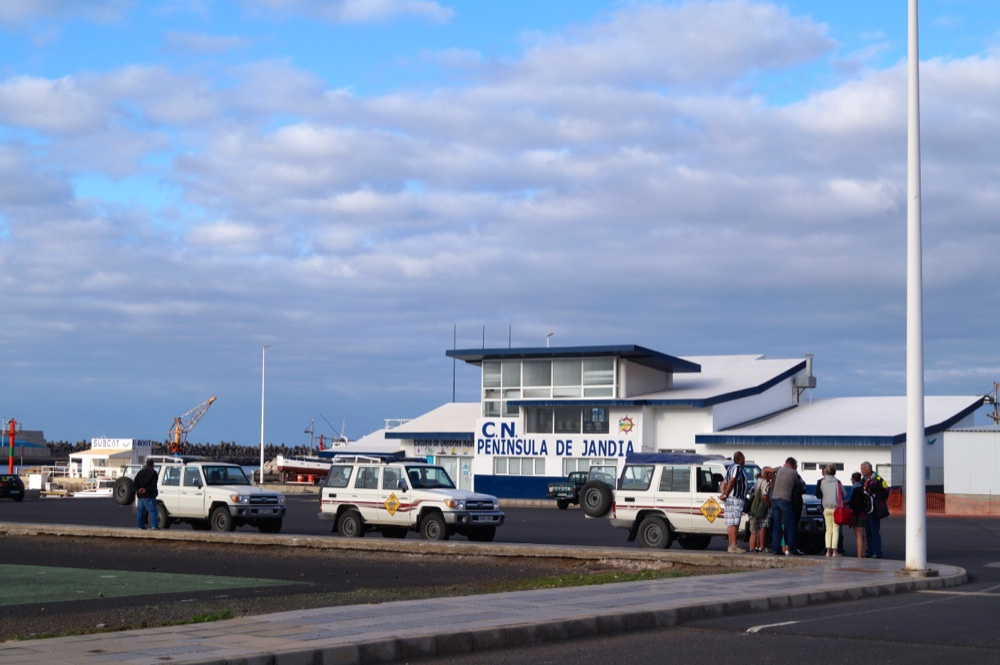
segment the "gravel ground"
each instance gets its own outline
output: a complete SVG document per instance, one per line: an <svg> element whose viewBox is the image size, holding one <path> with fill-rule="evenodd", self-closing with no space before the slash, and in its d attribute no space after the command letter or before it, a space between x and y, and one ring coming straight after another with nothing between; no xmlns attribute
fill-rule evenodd
<svg viewBox="0 0 1000 665"><path fill-rule="evenodd" d="M15 605L0 605L0 641L45 637L108 630L119 630L312 608L510 590L519 580L543 578L575 573L586 575L616 571L611 565L567 559L502 558L463 556L440 556L294 548L195 544L175 541L117 541L112 539L4 536L0 541L0 563L123 571L186 573L289 580L300 584L251 588L109 598L93 598L59 602L37 603L28 598Z"/></svg>

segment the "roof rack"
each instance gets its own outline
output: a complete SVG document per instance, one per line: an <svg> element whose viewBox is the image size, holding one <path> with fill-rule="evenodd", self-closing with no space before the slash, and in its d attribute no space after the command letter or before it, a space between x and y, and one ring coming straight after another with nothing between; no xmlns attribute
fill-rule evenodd
<svg viewBox="0 0 1000 665"><path fill-rule="evenodd" d="M405 457L395 453L387 453L383 454L375 453L368 454L337 454L332 457L333 462L350 463L363 463L384 464L400 462L412 462L427 463L426 457Z"/></svg>

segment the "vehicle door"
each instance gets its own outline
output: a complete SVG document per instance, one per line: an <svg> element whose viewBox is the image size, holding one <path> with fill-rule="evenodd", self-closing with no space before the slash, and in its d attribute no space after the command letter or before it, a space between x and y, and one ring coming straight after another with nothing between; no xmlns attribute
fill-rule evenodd
<svg viewBox="0 0 1000 665"><path fill-rule="evenodd" d="M176 514L180 494L181 472L183 468L178 465L163 465L159 471L159 477L157 498L162 503L169 513Z"/></svg>
<svg viewBox="0 0 1000 665"><path fill-rule="evenodd" d="M376 465L360 465L356 473L354 487L354 492L352 493L353 501L365 521L378 521L380 515L379 506L380 508L379 493L380 467Z"/></svg>
<svg viewBox="0 0 1000 665"><path fill-rule="evenodd" d="M692 466L685 464L679 465L661 465L660 474L656 481L655 507L665 513L676 531L687 532L691 530L694 524L696 515L700 516L698 506L694 502L692 490L691 474Z"/></svg>
<svg viewBox="0 0 1000 665"><path fill-rule="evenodd" d="M655 465L651 464L628 464L624 470L614 500L619 516L631 520L641 510L654 508L655 493L651 491Z"/></svg>
<svg viewBox="0 0 1000 665"><path fill-rule="evenodd" d="M410 522L411 494L402 466L388 466L382 469L382 473L378 496L379 505L377 507L379 514L379 523L403 526L409 526Z"/></svg>
<svg viewBox="0 0 1000 665"><path fill-rule="evenodd" d="M693 531L702 533L725 534L726 530L723 515L723 503L719 497L721 485L725 478L725 467L721 465L710 464L696 465L694 479L695 489L692 501L692 509Z"/></svg>
<svg viewBox="0 0 1000 665"><path fill-rule="evenodd" d="M205 508L205 480L200 466L184 466L183 471L176 514L183 516L206 517Z"/></svg>
<svg viewBox="0 0 1000 665"><path fill-rule="evenodd" d="M335 464L331 466L321 489L321 509L325 512L336 512L337 506L347 501L352 491L350 481L354 466Z"/></svg>

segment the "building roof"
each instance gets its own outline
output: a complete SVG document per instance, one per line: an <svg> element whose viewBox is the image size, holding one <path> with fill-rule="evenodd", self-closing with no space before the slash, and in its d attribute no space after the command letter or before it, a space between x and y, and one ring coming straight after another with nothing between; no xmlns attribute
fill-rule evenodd
<svg viewBox="0 0 1000 665"><path fill-rule="evenodd" d="M131 457L132 453L132 449L118 448L100 448L96 449L90 449L83 451L69 454L69 458L102 457L111 457L126 456Z"/></svg>
<svg viewBox="0 0 1000 665"><path fill-rule="evenodd" d="M803 404L761 420L715 433L696 435L696 443L733 446L782 445L889 446L906 441L907 398L903 396L890 397L850 397L825 399ZM972 413L983 404L984 396L927 396L924 403L925 428L928 436L939 434Z"/></svg>
<svg viewBox="0 0 1000 665"><path fill-rule="evenodd" d="M629 361L663 371L677 373L695 373L700 371L700 366L690 361L665 354L637 345L599 345L595 346L508 348L453 350L446 351L446 355L473 364L480 365L487 360L605 357L610 356L628 359Z"/></svg>
<svg viewBox="0 0 1000 665"><path fill-rule="evenodd" d="M482 415L482 407L479 402L472 403L447 403L423 415L385 432L385 439L428 439L458 441L472 441L477 421Z"/></svg>

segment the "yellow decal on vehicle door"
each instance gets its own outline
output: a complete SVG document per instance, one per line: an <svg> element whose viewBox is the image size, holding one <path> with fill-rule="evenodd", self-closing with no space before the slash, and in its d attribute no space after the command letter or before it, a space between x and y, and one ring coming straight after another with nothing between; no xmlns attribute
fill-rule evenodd
<svg viewBox="0 0 1000 665"><path fill-rule="evenodd" d="M711 524L722 514L723 508L714 497L709 497L701 507L700 511Z"/></svg>
<svg viewBox="0 0 1000 665"><path fill-rule="evenodd" d="M400 502L393 492L386 500L384 504L390 515L394 515L394 514L400 506Z"/></svg>

